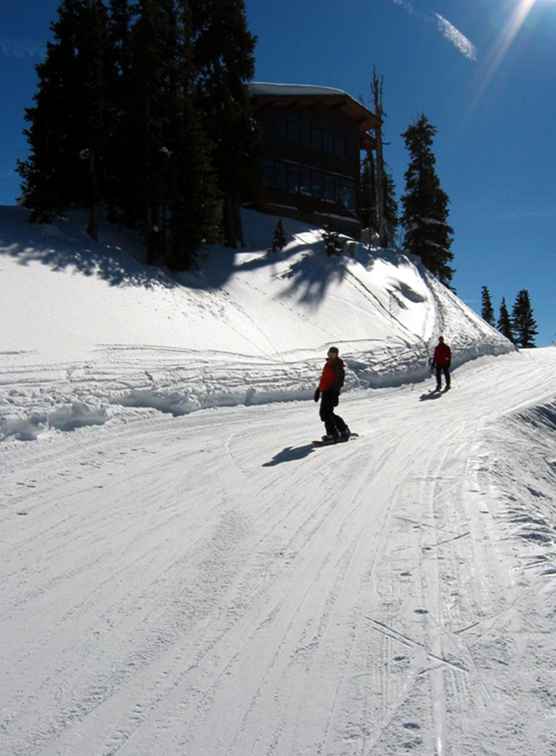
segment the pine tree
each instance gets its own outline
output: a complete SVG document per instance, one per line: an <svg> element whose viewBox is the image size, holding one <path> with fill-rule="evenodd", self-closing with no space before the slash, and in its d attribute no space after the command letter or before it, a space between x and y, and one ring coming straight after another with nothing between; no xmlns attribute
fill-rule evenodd
<svg viewBox="0 0 556 756"><path fill-rule="evenodd" d="M93 240L98 240L97 210L104 193L103 176L106 116L105 111L105 81L107 62L108 32L108 17L104 5L96 0L89 0L87 18L89 33L86 38L84 46L84 56L87 62L87 79L85 83L88 109L86 117L88 145L86 149L89 179L89 197L87 205L89 209L89 218L87 231Z"/></svg>
<svg viewBox="0 0 556 756"><path fill-rule="evenodd" d="M133 60L131 40L131 33L133 13L129 0L110 0L110 7L108 27L108 49L109 63L105 80L106 103L105 112L106 117L105 162L105 198L109 219L114 222L120 222L133 227L139 218L138 208L130 200L136 189L130 178L135 177L138 154L137 145L133 144L131 137L137 128L131 117L132 105L134 98L132 71Z"/></svg>
<svg viewBox="0 0 556 756"><path fill-rule="evenodd" d="M183 2L178 13L177 42L177 68L172 72L173 124L171 146L173 153L169 199L171 244L166 257L167 263L172 269L185 270L191 267L195 252L203 242L217 240L219 236L219 215L221 199L217 184L217 176L212 163L214 148L206 132L204 123L194 104L194 65L191 10L188 2Z"/></svg>
<svg viewBox="0 0 556 756"><path fill-rule="evenodd" d="M235 247L243 243L240 212L241 196L256 170L256 137L254 123L251 114L247 83L255 76L254 53L256 39L248 30L244 0L190 0L192 19L196 77L196 104L206 124L211 141L215 144L214 161L219 179L219 185L224 197L224 235L226 244Z"/></svg>
<svg viewBox="0 0 556 756"><path fill-rule="evenodd" d="M385 236L385 242L388 247L394 247L399 224L398 207L395 192L395 186L394 181L386 165L383 182L384 190L384 214Z"/></svg>
<svg viewBox="0 0 556 756"><path fill-rule="evenodd" d="M492 305L489 289L485 286L483 286L481 291L482 301L481 317L491 326L495 327L495 323L494 312Z"/></svg>
<svg viewBox="0 0 556 756"><path fill-rule="evenodd" d="M277 223L274 232L272 244L272 251L274 252L283 249L287 242L286 236L281 218Z"/></svg>
<svg viewBox="0 0 556 756"><path fill-rule="evenodd" d="M424 114L402 134L410 155L410 162L405 174L405 193L402 198L403 212L401 220L405 230L404 245L407 251L420 257L424 265L444 283L449 285L454 272L450 264L454 258L451 249L453 229L447 224L449 199L442 189L435 170L436 159L431 147L436 131Z"/></svg>
<svg viewBox="0 0 556 756"><path fill-rule="evenodd" d="M536 346L535 342L535 338L538 334L537 324L533 316L533 310L530 301L529 294L527 289L523 289L518 292L512 310L512 320L513 332L515 335L515 341L518 346L522 348L531 348Z"/></svg>
<svg viewBox="0 0 556 756"><path fill-rule="evenodd" d="M509 314L505 300L503 297L500 308L497 329L509 340L513 343L515 343L515 339Z"/></svg>
<svg viewBox="0 0 556 756"><path fill-rule="evenodd" d="M101 138L103 127L102 81L104 68L107 64L105 41L107 18L106 8L101 0L63 0L59 7L57 19L51 26L53 41L48 43L45 60L37 65L38 87L34 99L34 106L25 110L26 128L24 132L29 145L29 156L25 161L18 161L18 171L22 179L22 203L31 210L31 221L47 222L67 207L95 207L100 193L99 177L102 173Z"/></svg>

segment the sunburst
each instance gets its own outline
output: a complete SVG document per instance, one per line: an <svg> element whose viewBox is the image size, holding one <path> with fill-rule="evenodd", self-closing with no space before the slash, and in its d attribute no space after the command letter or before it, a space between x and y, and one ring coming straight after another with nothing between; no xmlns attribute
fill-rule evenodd
<svg viewBox="0 0 556 756"><path fill-rule="evenodd" d="M475 106L486 90L516 37L525 22L533 7L539 0L519 0L508 21L504 26L488 58L485 72L474 102Z"/></svg>

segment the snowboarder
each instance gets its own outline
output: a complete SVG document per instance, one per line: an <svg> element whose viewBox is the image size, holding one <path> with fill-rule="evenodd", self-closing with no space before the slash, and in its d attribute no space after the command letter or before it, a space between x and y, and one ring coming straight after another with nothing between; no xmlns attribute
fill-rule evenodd
<svg viewBox="0 0 556 756"><path fill-rule="evenodd" d="M444 338L440 336L431 361L431 372L434 368L436 376L436 386L435 391L441 391L441 378L443 373L445 380L445 391L449 390L451 381L450 375L451 355L450 347L444 342Z"/></svg>
<svg viewBox="0 0 556 756"><path fill-rule="evenodd" d="M337 347L331 346L328 351L326 362L323 369L319 384L314 394L314 402L321 400L320 409L320 418L325 423L326 435L322 437L323 442L333 443L339 441L347 441L352 433L342 418L334 413L334 408L339 404L339 395L344 382L345 368Z"/></svg>

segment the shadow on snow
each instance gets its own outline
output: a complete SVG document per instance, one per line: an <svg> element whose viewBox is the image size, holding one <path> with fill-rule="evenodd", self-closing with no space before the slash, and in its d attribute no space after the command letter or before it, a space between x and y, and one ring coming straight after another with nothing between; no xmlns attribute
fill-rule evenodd
<svg viewBox="0 0 556 756"><path fill-rule="evenodd" d="M299 447L292 447L290 446L286 447L281 451L274 455L272 459L261 466L265 467L271 467L286 462L293 461L305 458L314 451L313 444L307 444Z"/></svg>

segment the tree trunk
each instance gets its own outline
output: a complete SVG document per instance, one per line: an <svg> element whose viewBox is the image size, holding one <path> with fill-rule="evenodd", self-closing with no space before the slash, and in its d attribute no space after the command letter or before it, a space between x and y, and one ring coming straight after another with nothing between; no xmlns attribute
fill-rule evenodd
<svg viewBox="0 0 556 756"><path fill-rule="evenodd" d="M382 135L382 129L384 112L383 107L383 79L379 77L374 69L371 86L374 104L374 109L378 122L375 129L376 169L375 173L376 189L376 216L377 232L379 236L379 241L382 247L386 245L385 211L384 202L384 165Z"/></svg>
<svg viewBox="0 0 556 756"><path fill-rule="evenodd" d="M90 149L89 154L89 163L90 185L91 196L90 200L89 217L87 229L87 233L94 241L98 241L97 207L98 199L98 181L96 168L95 151L94 149Z"/></svg>

